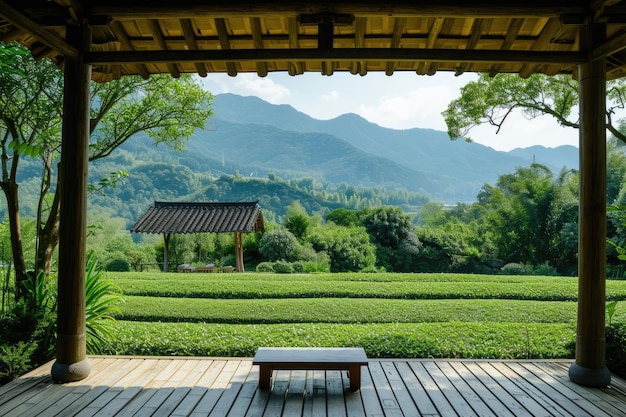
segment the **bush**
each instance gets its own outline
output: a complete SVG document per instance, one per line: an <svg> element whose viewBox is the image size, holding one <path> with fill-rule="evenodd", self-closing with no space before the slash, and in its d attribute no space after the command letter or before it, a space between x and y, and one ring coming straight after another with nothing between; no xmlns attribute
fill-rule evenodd
<svg viewBox="0 0 626 417"><path fill-rule="evenodd" d="M273 273L274 271L273 264L270 262L262 262L258 264L256 268L256 272L266 272Z"/></svg>
<svg viewBox="0 0 626 417"><path fill-rule="evenodd" d="M626 378L626 323L612 323L606 327L606 358L607 366L611 372L623 378Z"/></svg>
<svg viewBox="0 0 626 417"><path fill-rule="evenodd" d="M236 257L235 255L231 254L230 255L226 255L222 260L222 266L235 266L237 262Z"/></svg>
<svg viewBox="0 0 626 417"><path fill-rule="evenodd" d="M37 348L37 343L20 342L14 345L6 345L0 346L0 386L22 375L27 372L32 368L31 357Z"/></svg>
<svg viewBox="0 0 626 417"><path fill-rule="evenodd" d="M527 267L525 265L517 263L508 263L501 268L501 273L505 274L506 275L528 275L529 272Z"/></svg>
<svg viewBox="0 0 626 417"><path fill-rule="evenodd" d="M273 264L274 272L279 273L284 273L288 274L294 272L294 269L291 263L284 261L280 260L282 261L278 261Z"/></svg>
<svg viewBox="0 0 626 417"><path fill-rule="evenodd" d="M264 234L260 241L259 251L264 258L270 261L274 261L282 259L290 259L293 251L297 244L297 239L292 233L285 229L275 229L277 230L272 230Z"/></svg>
<svg viewBox="0 0 626 417"><path fill-rule="evenodd" d="M124 259L121 259L117 258L119 259L114 259L110 261L106 264L106 271L119 272L129 272L130 270L130 266L128 261Z"/></svg>
<svg viewBox="0 0 626 417"><path fill-rule="evenodd" d="M292 266L294 270L294 272L299 273L303 273L304 271L304 266L302 262L300 261L296 261L292 263Z"/></svg>
<svg viewBox="0 0 626 417"><path fill-rule="evenodd" d="M545 263L535 266L532 271L532 275L539 276L558 276L559 274L557 270L557 269L552 266L546 261Z"/></svg>

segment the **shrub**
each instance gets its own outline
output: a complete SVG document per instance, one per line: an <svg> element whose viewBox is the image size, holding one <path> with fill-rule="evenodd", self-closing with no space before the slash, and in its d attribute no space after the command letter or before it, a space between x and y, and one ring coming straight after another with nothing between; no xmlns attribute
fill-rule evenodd
<svg viewBox="0 0 626 417"><path fill-rule="evenodd" d="M274 272L279 273L286 273L286 274L295 272L294 271L294 269L291 263L284 261L280 260L282 261L278 261L273 264Z"/></svg>
<svg viewBox="0 0 626 417"><path fill-rule="evenodd" d="M282 259L290 259L292 252L297 244L297 239L292 233L285 229L275 229L277 230L272 230L263 235L260 241L259 251L263 257L270 261L274 261Z"/></svg>
<svg viewBox="0 0 626 417"><path fill-rule="evenodd" d="M117 258L119 259L114 259L108 262L106 266L106 271L119 272L129 272L130 270L130 266L128 261L124 259L121 259Z"/></svg>
<svg viewBox="0 0 626 417"><path fill-rule="evenodd" d="M20 341L20 342L14 345L6 345L0 346L0 386L24 374L32 368L31 357L37 348L37 344L32 342L29 343Z"/></svg>
<svg viewBox="0 0 626 417"><path fill-rule="evenodd" d="M270 262L262 262L257 265L256 270L258 272L266 272L273 273L274 271L273 264Z"/></svg>
<svg viewBox="0 0 626 417"><path fill-rule="evenodd" d="M527 267L522 264L516 263L508 263L501 268L501 272L506 275L527 275L529 271L528 271Z"/></svg>
<svg viewBox="0 0 626 417"><path fill-rule="evenodd" d="M236 257L235 255L231 254L230 255L226 255L222 260L222 265L225 266L235 266L237 262Z"/></svg>
<svg viewBox="0 0 626 417"><path fill-rule="evenodd" d="M607 366L611 372L623 378L626 377L626 323L612 323L606 327L606 358Z"/></svg>
<svg viewBox="0 0 626 417"><path fill-rule="evenodd" d="M294 272L299 273L303 273L304 271L304 266L302 262L300 261L296 261L292 263L292 265Z"/></svg>
<svg viewBox="0 0 626 417"><path fill-rule="evenodd" d="M532 271L532 275L539 276L558 276L559 274L557 270L557 269L552 266L546 261L545 263L535 266Z"/></svg>

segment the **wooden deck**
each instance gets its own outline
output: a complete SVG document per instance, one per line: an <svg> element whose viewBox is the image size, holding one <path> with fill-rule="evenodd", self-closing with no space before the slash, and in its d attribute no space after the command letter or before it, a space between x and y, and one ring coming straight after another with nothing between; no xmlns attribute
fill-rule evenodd
<svg viewBox="0 0 626 417"><path fill-rule="evenodd" d="M605 389L589 389L571 383L566 376L570 361L551 361L391 360L370 360L369 368L363 368L362 390L351 393L346 371L275 371L272 391L257 389L259 370L249 358L170 358L91 356L92 372L86 380L67 384L54 384L49 376L50 363L0 388L0 416L159 416L377 416L499 416L626 416L626 381L613 377L613 387Z"/></svg>

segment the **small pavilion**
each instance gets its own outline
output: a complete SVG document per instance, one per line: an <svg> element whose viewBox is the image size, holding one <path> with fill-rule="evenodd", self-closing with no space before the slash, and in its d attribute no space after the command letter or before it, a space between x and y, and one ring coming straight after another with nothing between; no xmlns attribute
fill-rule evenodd
<svg viewBox="0 0 626 417"><path fill-rule="evenodd" d="M236 268L236 272L244 272L242 234L265 230L264 220L261 209L257 201L252 202L155 202L137 222L131 229L132 232L141 233L163 234L165 246L163 271L168 273L169 249L169 242L172 234L206 233L234 233Z"/></svg>

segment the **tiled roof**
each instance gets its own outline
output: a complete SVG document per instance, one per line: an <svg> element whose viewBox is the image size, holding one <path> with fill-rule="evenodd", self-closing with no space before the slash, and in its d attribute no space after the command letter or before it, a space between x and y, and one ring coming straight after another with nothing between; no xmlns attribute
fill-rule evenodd
<svg viewBox="0 0 626 417"><path fill-rule="evenodd" d="M260 206L256 202L155 202L131 229L132 232L142 233L175 234L221 232L251 232L264 230L264 222Z"/></svg>

